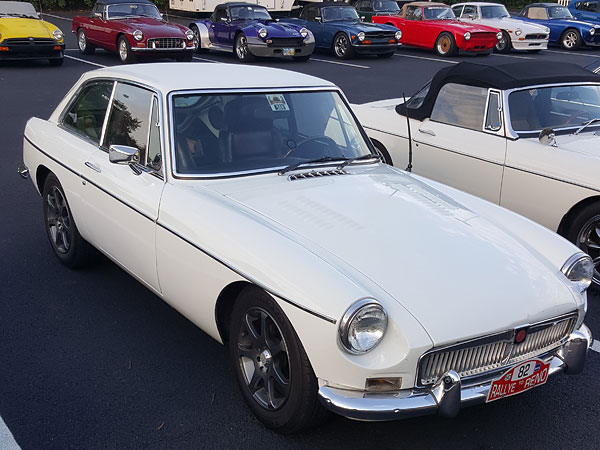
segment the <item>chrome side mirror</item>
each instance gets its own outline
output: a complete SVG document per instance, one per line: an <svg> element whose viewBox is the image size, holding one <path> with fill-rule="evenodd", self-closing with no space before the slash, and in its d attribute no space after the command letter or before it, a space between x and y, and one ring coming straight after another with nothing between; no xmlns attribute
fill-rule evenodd
<svg viewBox="0 0 600 450"><path fill-rule="evenodd" d="M97 18L102 19L103 18L103 14L100 12L94 12L93 15L94 18Z"/></svg>
<svg viewBox="0 0 600 450"><path fill-rule="evenodd" d="M540 131L538 139L541 144L547 146L551 146L556 147L557 145L555 137L555 131L551 128L544 128L544 129Z"/></svg>
<svg viewBox="0 0 600 450"><path fill-rule="evenodd" d="M111 145L109 149L109 162L117 164L127 164L139 161L139 151L137 148L123 145Z"/></svg>
<svg viewBox="0 0 600 450"><path fill-rule="evenodd" d="M322 18L317 16L316 18L315 16L315 21L317 22L321 22L322 20Z"/></svg>

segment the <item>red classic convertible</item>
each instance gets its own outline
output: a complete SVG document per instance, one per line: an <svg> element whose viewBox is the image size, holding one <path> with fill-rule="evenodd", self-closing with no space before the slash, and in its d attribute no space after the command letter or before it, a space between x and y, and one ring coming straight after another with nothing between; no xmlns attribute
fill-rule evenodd
<svg viewBox="0 0 600 450"><path fill-rule="evenodd" d="M404 45L432 49L442 56L453 56L457 51L484 54L489 54L502 36L501 32L497 29L485 26L465 23L457 21L451 8L447 4L428 2L412 2L404 5L401 14L391 16L377 15L372 17L372 22L393 25L402 31L401 43Z"/></svg>
<svg viewBox="0 0 600 450"><path fill-rule="evenodd" d="M179 61L191 61L195 50L193 31L184 26L164 21L156 6L148 0L98 0L95 5L90 16L75 16L72 23L72 32L76 34L80 51L85 54L93 54L97 46L109 51L118 52L120 58L123 63L135 62L137 56L168 58L173 58Z"/></svg>

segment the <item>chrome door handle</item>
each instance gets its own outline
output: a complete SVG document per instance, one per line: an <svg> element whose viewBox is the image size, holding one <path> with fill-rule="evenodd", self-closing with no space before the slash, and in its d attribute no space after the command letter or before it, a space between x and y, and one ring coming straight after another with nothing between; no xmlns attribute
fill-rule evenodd
<svg viewBox="0 0 600 450"><path fill-rule="evenodd" d="M436 136L436 133L432 130L419 128L419 130L418 130L420 133L427 134L431 136Z"/></svg>
<svg viewBox="0 0 600 450"><path fill-rule="evenodd" d="M101 171L100 167L86 160L85 165L96 172L101 173Z"/></svg>

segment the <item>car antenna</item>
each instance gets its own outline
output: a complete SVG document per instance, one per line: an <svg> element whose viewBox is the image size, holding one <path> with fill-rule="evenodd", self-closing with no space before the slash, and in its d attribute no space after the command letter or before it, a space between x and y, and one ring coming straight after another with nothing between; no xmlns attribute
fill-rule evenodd
<svg viewBox="0 0 600 450"><path fill-rule="evenodd" d="M408 144L409 152L408 165L405 170L408 172L412 172L412 153L413 155L412 146L412 140L410 122L409 114L409 110L404 91L403 93L403 97L406 114L408 137L409 142Z"/></svg>

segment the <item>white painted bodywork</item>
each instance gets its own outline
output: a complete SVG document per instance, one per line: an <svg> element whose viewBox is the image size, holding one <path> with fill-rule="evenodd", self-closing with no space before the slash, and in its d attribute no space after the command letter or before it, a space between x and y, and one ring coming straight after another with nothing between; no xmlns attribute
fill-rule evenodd
<svg viewBox="0 0 600 450"><path fill-rule="evenodd" d="M468 23L474 23L499 29L507 32L511 40L512 47L516 50L534 50L547 49L549 33L549 29L544 26L534 24L511 18L500 18L488 19L482 18L481 10L481 6L488 5L502 5L497 3L477 2L467 2L452 5L453 8L466 5L476 7L478 12L477 17L470 18L468 17L456 17L461 21ZM546 39L523 39L527 34L546 34ZM522 33L518 35L515 32L520 29Z"/></svg>
<svg viewBox="0 0 600 450"><path fill-rule="evenodd" d="M167 98L170 92L196 88L235 90L240 79L248 80L245 89L264 87L280 90L304 88L332 90L337 88L326 81L292 72L256 67L220 65L160 64L102 69L86 73L48 120L33 118L26 124L23 161L30 168L34 184L39 167L46 167L58 176L82 235L216 340L222 341L216 321L216 303L220 293L234 282L261 285L284 310L305 348L320 384L363 390L367 376L402 376L404 389L414 386L418 358L432 347L509 329L578 310L583 321L585 296L574 291L559 269L579 249L539 225L470 195L380 163L353 164L347 167L348 175L294 180L272 173L221 179L179 179L172 176ZM162 101L161 123L164 159L164 181L145 172L136 177L126 165L109 165L106 153L63 129L57 122L70 97L81 84L94 77L113 78L152 87ZM386 336L371 353L350 356L338 343L338 323L349 305L365 297L378 299L390 316ZM92 157L108 178L91 174L84 162ZM85 216L95 207L96 215Z"/></svg>
<svg viewBox="0 0 600 450"><path fill-rule="evenodd" d="M212 13L217 6L224 2L220 0L169 0L169 8L174 10L203 13ZM258 0L250 1L244 0L247 2L263 6L269 10L275 12L289 12L292 8L295 0Z"/></svg>

